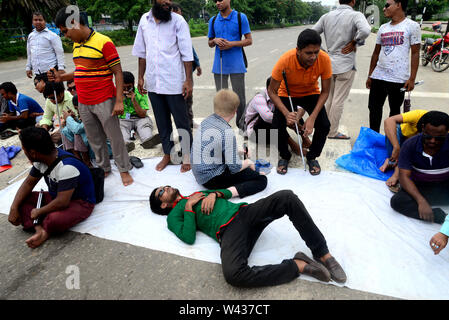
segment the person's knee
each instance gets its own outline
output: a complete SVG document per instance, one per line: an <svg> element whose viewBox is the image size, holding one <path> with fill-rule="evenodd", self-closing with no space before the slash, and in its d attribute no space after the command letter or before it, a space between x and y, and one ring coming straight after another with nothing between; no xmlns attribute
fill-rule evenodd
<svg viewBox="0 0 449 320"><path fill-rule="evenodd" d="M398 212L402 212L403 210L403 201L401 196L397 193L395 195L394 194L390 200L390 204L391 208Z"/></svg>
<svg viewBox="0 0 449 320"><path fill-rule="evenodd" d="M243 283L241 275L242 273L242 268L240 267L230 265L222 264L223 270L223 275L225 279L226 282L231 285L237 287L244 287L244 283Z"/></svg>
<svg viewBox="0 0 449 320"><path fill-rule="evenodd" d="M259 181L260 191L264 190L267 186L268 182L268 180L266 176L264 175L260 175L258 178Z"/></svg>

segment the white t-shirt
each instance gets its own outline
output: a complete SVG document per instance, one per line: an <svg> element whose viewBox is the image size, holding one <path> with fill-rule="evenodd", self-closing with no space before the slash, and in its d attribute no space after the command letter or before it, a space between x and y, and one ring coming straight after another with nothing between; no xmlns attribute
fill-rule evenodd
<svg viewBox="0 0 449 320"><path fill-rule="evenodd" d="M410 75L409 64L410 66L409 58L410 46L422 43L421 42L421 31L418 23L407 18L400 23L392 26L390 22L382 25L378 31L377 35L376 44L381 44L381 49L376 67L371 76L371 78L398 83L404 83L409 79Z"/></svg>

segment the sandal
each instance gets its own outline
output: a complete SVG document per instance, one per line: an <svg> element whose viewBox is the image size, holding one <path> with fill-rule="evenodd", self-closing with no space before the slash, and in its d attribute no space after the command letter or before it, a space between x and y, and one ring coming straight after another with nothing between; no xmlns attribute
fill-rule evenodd
<svg viewBox="0 0 449 320"><path fill-rule="evenodd" d="M311 175L319 175L321 172L321 168L317 160L315 159L311 160L307 160L307 163L309 167L309 171Z"/></svg>
<svg viewBox="0 0 449 320"><path fill-rule="evenodd" d="M332 137L327 137L330 139L344 140L348 140L351 138L347 136L346 135L339 132L338 132L336 136Z"/></svg>
<svg viewBox="0 0 449 320"><path fill-rule="evenodd" d="M277 167L277 173L283 175L285 175L287 173L288 169L288 160L283 159L279 159ZM282 167L284 168L279 168Z"/></svg>
<svg viewBox="0 0 449 320"><path fill-rule="evenodd" d="M141 168L143 167L143 163L142 162L139 158L134 156L130 156L129 159L131 164L136 168Z"/></svg>
<svg viewBox="0 0 449 320"><path fill-rule="evenodd" d="M388 186L389 190L393 193L398 193L399 189L400 191L400 186L399 181L398 183L394 184L396 185Z"/></svg>

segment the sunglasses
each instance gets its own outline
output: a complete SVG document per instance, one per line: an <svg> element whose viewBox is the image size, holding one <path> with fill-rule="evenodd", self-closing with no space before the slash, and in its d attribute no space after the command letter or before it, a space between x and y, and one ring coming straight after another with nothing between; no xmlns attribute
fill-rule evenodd
<svg viewBox="0 0 449 320"><path fill-rule="evenodd" d="M446 135L444 136L435 136L427 134L424 134L423 132L423 139L428 140L435 139L435 141L442 142L446 139L447 136Z"/></svg>
<svg viewBox="0 0 449 320"><path fill-rule="evenodd" d="M68 87L67 90L70 91L76 90L76 86L72 86L74 87Z"/></svg>
<svg viewBox="0 0 449 320"><path fill-rule="evenodd" d="M224 0L215 0L215 2L222 2Z"/></svg>
<svg viewBox="0 0 449 320"><path fill-rule="evenodd" d="M157 195L157 199L160 200L160 199L164 193L165 192L165 188L169 187L171 187L167 185L167 186L162 187L160 191L159 191Z"/></svg>

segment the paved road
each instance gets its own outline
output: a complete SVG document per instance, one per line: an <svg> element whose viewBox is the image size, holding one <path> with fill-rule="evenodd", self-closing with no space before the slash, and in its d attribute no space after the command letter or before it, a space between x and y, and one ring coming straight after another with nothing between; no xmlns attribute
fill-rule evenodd
<svg viewBox="0 0 449 320"><path fill-rule="evenodd" d="M8 224L6 215L0 215L0 232L3 236L0 248L0 299L239 299L391 299L379 295L301 280L280 286L260 289L236 289L226 284L221 272L221 266L122 243L97 238L89 235L70 232L46 242L42 247L34 250L29 249L24 242L30 235ZM283 52L295 46L297 36L303 27L253 32L254 45L246 49L250 67L246 79L248 100L259 88L264 86L274 64ZM368 91L364 88L371 52L374 47L375 35L371 35L365 46L358 50L358 72L342 120L342 128L352 137L351 141L330 141L325 145L336 152L329 152L328 162L347 152L357 136L361 126L368 126L368 112L367 107ZM425 79L425 83L413 93L412 106L447 111L449 107L448 73L435 73L428 67L420 67L417 80ZM200 77L195 76L194 113L198 121L211 113L213 95L215 91L211 70L213 51L207 45L207 40L203 37L192 40L199 55L204 74ZM25 60L0 63L0 82L9 80L16 83L20 91L42 101L24 72ZM0 188L4 188L9 180L25 169L26 161L22 153L13 162L14 168L0 175ZM131 46L119 48L123 69L137 73L137 61L131 54ZM80 271L80 289L70 290L66 289L66 281L72 271L66 267L76 265ZM70 70L73 66L70 55L65 56ZM384 118L389 114L385 105Z"/></svg>

